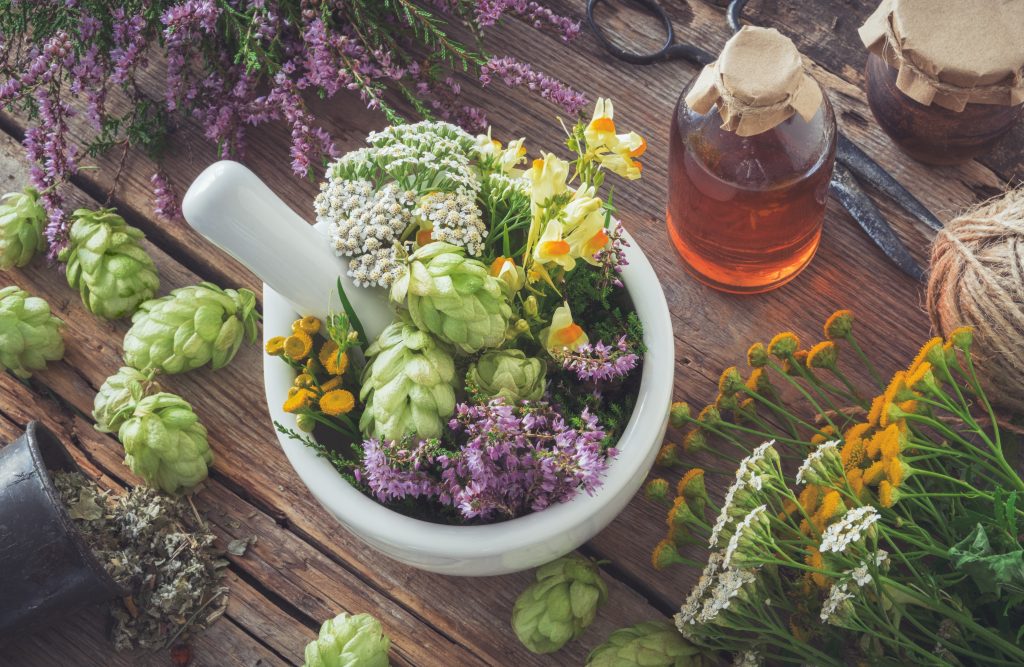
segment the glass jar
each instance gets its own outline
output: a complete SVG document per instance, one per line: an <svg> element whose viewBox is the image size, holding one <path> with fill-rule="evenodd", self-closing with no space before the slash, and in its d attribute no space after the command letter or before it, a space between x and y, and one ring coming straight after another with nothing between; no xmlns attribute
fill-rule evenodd
<svg viewBox="0 0 1024 667"><path fill-rule="evenodd" d="M811 261L819 244L836 150L836 120L828 97L822 93L820 106L809 122L796 113L776 126L747 138L723 128L717 104L704 114L697 113L684 102L693 81L679 98L671 125L669 151L669 192L667 215L668 231L689 272L702 282L720 290L735 293L757 293L777 288L795 277Z"/></svg>
<svg viewBox="0 0 1024 667"><path fill-rule="evenodd" d="M870 52L865 68L867 97L871 110L879 125L900 149L919 162L936 165L950 165L963 163L986 152L1011 129L1021 116L1024 105L1009 106L997 104L968 103L963 111L957 112L935 104L926 106L908 97L896 86L898 71L878 55Z"/></svg>

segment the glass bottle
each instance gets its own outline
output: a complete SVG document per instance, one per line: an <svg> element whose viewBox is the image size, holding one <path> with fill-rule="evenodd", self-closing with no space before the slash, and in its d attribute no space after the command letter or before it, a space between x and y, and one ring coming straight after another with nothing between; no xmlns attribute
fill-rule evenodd
<svg viewBox="0 0 1024 667"><path fill-rule="evenodd" d="M777 288L795 277L811 261L819 244L836 150L836 120L827 96L822 93L820 106L809 122L796 113L776 126L753 136L744 137L723 128L717 105L702 115L687 106L685 98L695 83L691 82L678 101L672 122L669 149L669 193L667 216L669 233L689 272L707 285L724 291L736 293L757 293Z"/></svg>
<svg viewBox="0 0 1024 667"><path fill-rule="evenodd" d="M935 104L926 106L908 97L896 86L898 71L878 55L870 52L865 68L867 98L873 114L882 129L907 154L920 162L936 165L950 165L963 163L986 152L1011 129L1021 116L1024 105L1009 106L998 104L968 103L963 111L957 112Z"/></svg>

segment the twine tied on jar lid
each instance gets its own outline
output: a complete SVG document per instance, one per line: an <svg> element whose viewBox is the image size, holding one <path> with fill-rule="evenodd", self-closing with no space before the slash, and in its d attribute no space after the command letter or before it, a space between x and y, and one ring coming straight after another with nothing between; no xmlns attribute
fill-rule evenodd
<svg viewBox="0 0 1024 667"><path fill-rule="evenodd" d="M695 113L705 114L716 104L722 120L722 128L743 137L756 135L775 127L798 113L806 122L812 119L822 105L822 92L816 81L806 73L801 56L792 41L774 29L745 26L726 43L718 60L703 69L684 100Z"/></svg>
<svg viewBox="0 0 1024 667"><path fill-rule="evenodd" d="M969 103L1015 106L1024 102L1024 0L884 0L858 31L866 47L898 72L896 83L898 89L913 100L926 106L934 104L959 113Z"/></svg>

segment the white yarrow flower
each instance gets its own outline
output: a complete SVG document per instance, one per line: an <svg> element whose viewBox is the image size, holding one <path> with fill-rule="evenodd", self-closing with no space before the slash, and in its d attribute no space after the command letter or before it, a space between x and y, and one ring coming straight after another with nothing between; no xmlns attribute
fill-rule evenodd
<svg viewBox="0 0 1024 667"><path fill-rule="evenodd" d="M839 441L834 440L819 445L803 462L797 472L795 479L797 484L813 483L828 486L835 471L835 463L839 462L839 471L843 470L838 449Z"/></svg>
<svg viewBox="0 0 1024 667"><path fill-rule="evenodd" d="M871 526L879 520L880 516L876 509L868 505L849 510L837 521L828 526L823 534L819 550L823 553L829 552L836 553L843 553L849 545L859 541L864 537Z"/></svg>
<svg viewBox="0 0 1024 667"><path fill-rule="evenodd" d="M734 556L746 531L751 530L754 522L759 520L760 516L767 511L767 506L762 504L747 514L737 526L735 531L731 537L726 550L723 565L724 568L730 568Z"/></svg>

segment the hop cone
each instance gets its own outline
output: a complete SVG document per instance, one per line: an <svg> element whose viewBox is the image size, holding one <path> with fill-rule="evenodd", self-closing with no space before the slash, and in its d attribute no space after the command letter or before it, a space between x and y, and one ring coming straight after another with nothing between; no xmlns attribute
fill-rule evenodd
<svg viewBox="0 0 1024 667"><path fill-rule="evenodd" d="M317 638L306 646L304 667L387 667L390 641L383 633L382 626L378 620L366 613L351 616L343 612L333 619L324 622Z"/></svg>
<svg viewBox="0 0 1024 667"><path fill-rule="evenodd" d="M63 322L51 313L48 303L44 299L32 296L15 285L0 289L0 371L9 370L21 378L30 378L33 371L45 368L46 362L60 360L64 354L64 344L61 331Z"/></svg>
<svg viewBox="0 0 1024 667"><path fill-rule="evenodd" d="M597 566L591 561L575 555L570 555L547 564L538 569L536 573L537 582L528 587L518 598L513 609L512 625L517 637L527 648L535 653L547 653L556 651L569 641L577 638L593 621L598 607L606 601L608 592L605 584L601 579Z"/></svg>
<svg viewBox="0 0 1024 667"><path fill-rule="evenodd" d="M32 188L26 188L24 192L7 194L0 198L0 270L8 270L12 268L25 266L37 252L44 250L46 245L43 233L44 226L47 219L46 212L40 204L38 193Z"/></svg>
<svg viewBox="0 0 1024 667"><path fill-rule="evenodd" d="M595 648L588 657L585 667L711 667L717 663L707 650L690 643L679 632L672 622L666 620L645 622L613 632L605 643Z"/></svg>
<svg viewBox="0 0 1024 667"><path fill-rule="evenodd" d="M96 423L95 428L102 432L117 432L120 427L133 413L138 403L145 397L161 390L159 384L152 379L151 374L146 374L127 366L119 369L117 373L107 378L102 385L94 400L93 416Z"/></svg>
<svg viewBox="0 0 1024 667"><path fill-rule="evenodd" d="M190 371L209 363L215 371L231 361L245 338L252 342L256 339L258 314L255 309L256 301L252 291L245 289L222 289L211 283L203 282L198 285L175 289L168 296L143 303L133 317L133 323L126 335L124 343L124 359L128 365L140 370L155 370L170 374Z"/></svg>
<svg viewBox="0 0 1024 667"><path fill-rule="evenodd" d="M388 326L367 350L369 361L364 371L360 396L365 405L359 426L364 436L396 441L409 433L424 438L440 437L447 417L455 410L455 395L453 384L455 369L452 356L427 333L403 321L397 321Z"/></svg>
<svg viewBox="0 0 1024 667"><path fill-rule="evenodd" d="M118 436L125 448L125 462L132 471L144 478L149 485L157 487L166 493L177 494L190 489L206 478L213 456L208 444L206 428L199 422L189 403L177 395L161 392L144 398L137 404L131 416L120 425Z"/></svg>
<svg viewBox="0 0 1024 667"><path fill-rule="evenodd" d="M408 270L392 285L391 298L396 304L405 304L416 326L435 335L442 341L455 346L467 353L499 345L504 339L511 312L506 283L489 275L487 267L478 260L467 258L463 248L440 242L433 242L421 248L411 255Z"/></svg>
<svg viewBox="0 0 1024 667"><path fill-rule="evenodd" d="M79 290L83 302L90 311L102 318L117 319L131 315L141 303L154 295L159 286L157 270L151 258L139 243L145 235L139 230L130 226L111 209L90 210L80 209L73 213L68 245L58 254L58 259L66 264L68 285Z"/></svg>
<svg viewBox="0 0 1024 667"><path fill-rule="evenodd" d="M484 353L477 362L471 365L467 375L467 381L478 388L483 395L491 397L501 396L511 401L528 400L539 400L543 395L546 384L545 376L546 366L540 359L526 357L522 351L517 349L493 350Z"/></svg>

